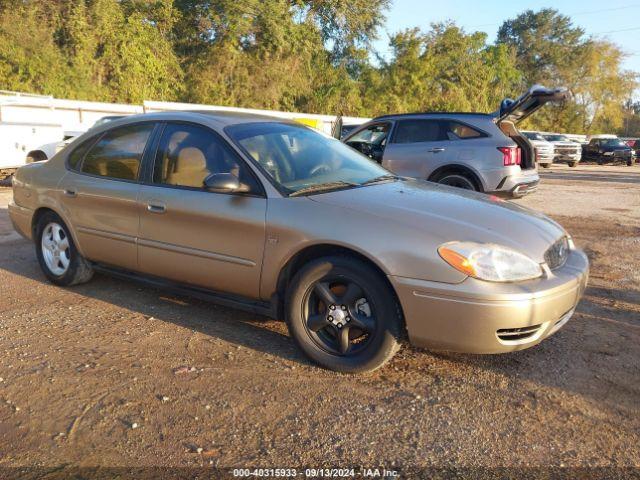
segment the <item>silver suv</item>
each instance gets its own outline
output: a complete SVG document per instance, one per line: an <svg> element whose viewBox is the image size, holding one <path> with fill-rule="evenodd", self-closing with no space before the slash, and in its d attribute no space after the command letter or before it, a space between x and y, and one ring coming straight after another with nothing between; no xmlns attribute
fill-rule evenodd
<svg viewBox="0 0 640 480"><path fill-rule="evenodd" d="M550 101L564 100L568 93L563 89L548 89L536 85L516 100L505 99L495 114L471 113L434 112L382 116L369 121L343 139L346 144L368 156L393 172L403 176L420 178L456 187L514 197L519 197L536 189L539 180L534 148L529 140L517 130L516 124Z"/></svg>

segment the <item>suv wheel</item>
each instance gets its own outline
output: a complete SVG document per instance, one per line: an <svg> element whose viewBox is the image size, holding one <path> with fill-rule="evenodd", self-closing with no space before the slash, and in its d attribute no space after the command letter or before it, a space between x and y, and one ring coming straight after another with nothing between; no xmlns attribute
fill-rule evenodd
<svg viewBox="0 0 640 480"><path fill-rule="evenodd" d="M453 172L449 173L445 172L445 173L439 175L433 180L437 183L454 187L470 190L479 191L474 180L468 176L462 173Z"/></svg>
<svg viewBox="0 0 640 480"><path fill-rule="evenodd" d="M402 316L394 294L379 273L362 261L350 257L332 256L316 260L301 268L288 287L286 298L286 321L290 332L295 341L307 356L322 366L332 370L351 373L372 371L384 365L398 351L403 330Z"/></svg>
<svg viewBox="0 0 640 480"><path fill-rule="evenodd" d="M52 212L44 214L38 221L35 233L36 254L42 270L50 281L61 286L68 286L89 281L93 275L93 269L88 261L80 255L66 226L59 216Z"/></svg>

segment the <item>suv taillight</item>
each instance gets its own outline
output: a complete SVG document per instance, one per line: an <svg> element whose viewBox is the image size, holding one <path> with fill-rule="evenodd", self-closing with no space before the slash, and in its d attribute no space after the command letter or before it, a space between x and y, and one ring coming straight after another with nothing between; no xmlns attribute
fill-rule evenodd
<svg viewBox="0 0 640 480"><path fill-rule="evenodd" d="M521 149L518 147L498 147L498 150L502 152L503 156L503 162L504 166L512 166L521 164Z"/></svg>

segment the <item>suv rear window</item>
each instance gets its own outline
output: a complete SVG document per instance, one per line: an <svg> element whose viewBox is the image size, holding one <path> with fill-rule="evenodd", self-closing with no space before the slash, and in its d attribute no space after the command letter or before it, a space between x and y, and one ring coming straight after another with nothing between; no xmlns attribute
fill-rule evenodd
<svg viewBox="0 0 640 480"><path fill-rule="evenodd" d="M81 169L83 173L125 180L137 180L142 156L148 139L154 127L152 123L147 123L117 128L106 132L84 157Z"/></svg>

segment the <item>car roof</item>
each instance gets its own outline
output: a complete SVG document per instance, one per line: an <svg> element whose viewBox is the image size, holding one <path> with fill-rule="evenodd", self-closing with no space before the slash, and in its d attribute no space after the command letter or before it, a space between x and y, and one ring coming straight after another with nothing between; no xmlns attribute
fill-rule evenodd
<svg viewBox="0 0 640 480"><path fill-rule="evenodd" d="M450 116L454 117L461 116L473 116L485 118L489 118L493 119L495 117L491 114L480 112L462 112L440 111L427 111L425 112L420 112L397 114L392 114L380 116L371 120L374 121L385 119L395 119L412 118L426 116Z"/></svg>
<svg viewBox="0 0 640 480"><path fill-rule="evenodd" d="M197 122L201 122L204 120L213 121L218 127L222 128L226 126L245 123L268 122L293 123L293 121L288 119L259 114L235 111L217 110L171 110L173 111L153 112L128 116L115 120L104 125L108 129L118 126L141 121L186 120L191 120Z"/></svg>

